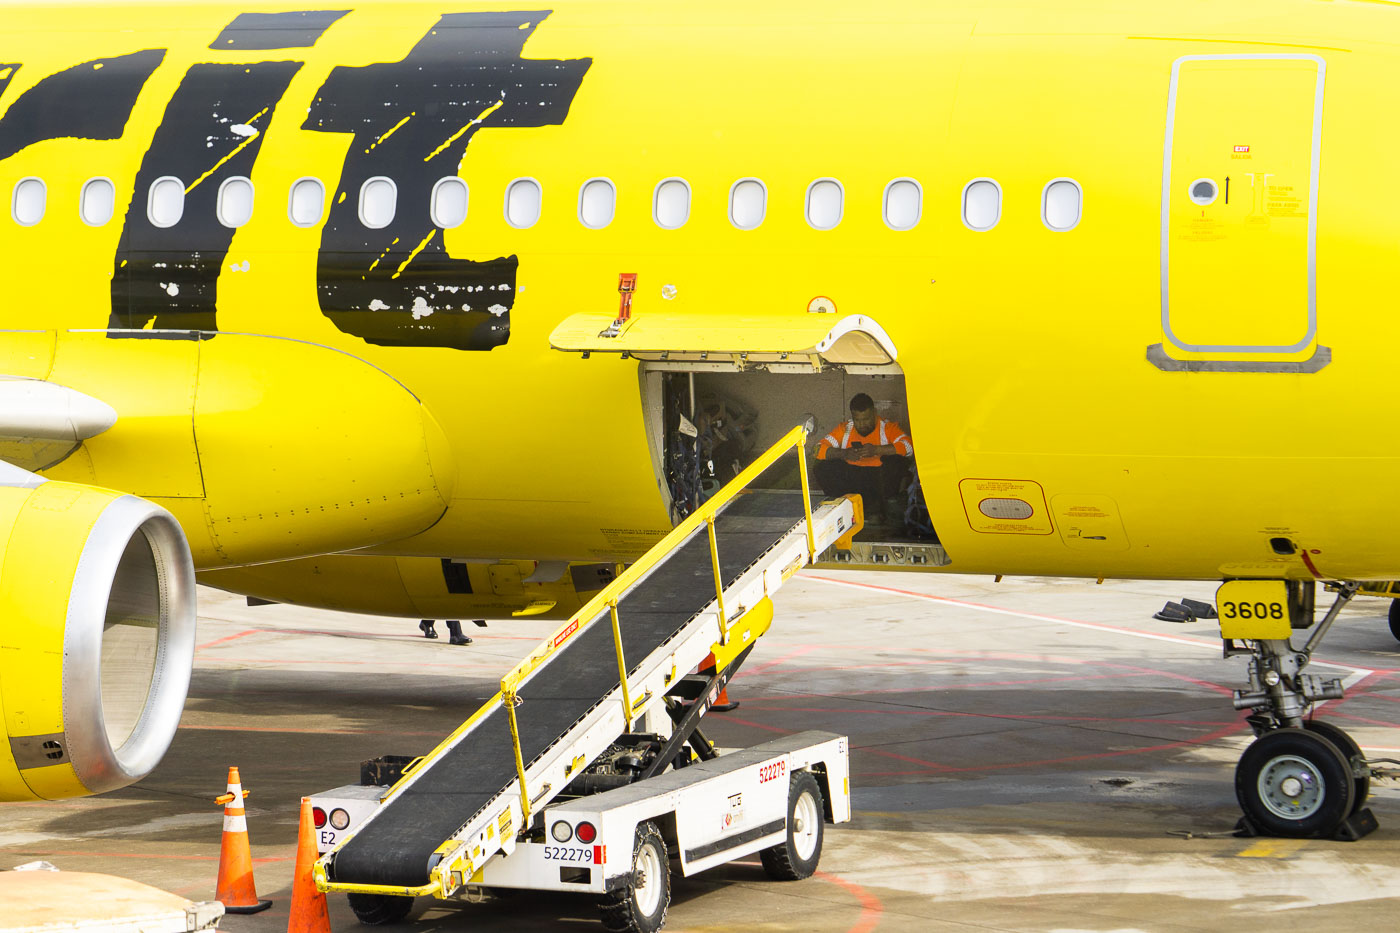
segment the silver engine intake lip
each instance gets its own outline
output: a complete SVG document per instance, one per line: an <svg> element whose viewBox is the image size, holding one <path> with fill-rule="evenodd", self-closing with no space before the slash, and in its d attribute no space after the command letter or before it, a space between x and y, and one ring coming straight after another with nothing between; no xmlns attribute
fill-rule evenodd
<svg viewBox="0 0 1400 933"><path fill-rule="evenodd" d="M85 544L71 586L64 636L64 726L71 763L81 783L95 794L126 786L144 777L158 764L173 740L183 709L192 670L196 621L195 575L190 550L181 527L169 512L149 501L128 495L114 500L98 517ZM116 664L107 664L108 683L104 685L104 644L110 631L124 625L155 628L155 640L144 697L136 708L118 710L114 704L123 691L135 686L137 693L124 694L130 700L143 690L140 685L118 682Z"/></svg>

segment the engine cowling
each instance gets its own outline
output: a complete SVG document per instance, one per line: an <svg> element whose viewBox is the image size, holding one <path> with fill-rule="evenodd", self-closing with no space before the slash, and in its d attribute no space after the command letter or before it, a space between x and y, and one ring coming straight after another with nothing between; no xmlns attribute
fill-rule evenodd
<svg viewBox="0 0 1400 933"><path fill-rule="evenodd" d="M110 791L141 779L159 762L175 736L192 670L196 613L195 580L188 542L176 520L161 507L137 497L95 487L50 481L5 465L0 472L0 706L7 741L0 748L0 800L56 799Z"/></svg>

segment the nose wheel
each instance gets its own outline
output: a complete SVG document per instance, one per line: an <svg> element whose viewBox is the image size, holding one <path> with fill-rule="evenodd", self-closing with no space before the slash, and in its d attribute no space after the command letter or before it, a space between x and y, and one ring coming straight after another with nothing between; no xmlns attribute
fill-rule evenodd
<svg viewBox="0 0 1400 933"><path fill-rule="evenodd" d="M1262 835L1296 838L1329 837L1335 835L1354 810L1356 787L1350 761L1331 740L1316 732L1293 728L1283 728L1264 734L1248 747L1238 763L1235 778L1236 795L1247 820Z"/></svg>

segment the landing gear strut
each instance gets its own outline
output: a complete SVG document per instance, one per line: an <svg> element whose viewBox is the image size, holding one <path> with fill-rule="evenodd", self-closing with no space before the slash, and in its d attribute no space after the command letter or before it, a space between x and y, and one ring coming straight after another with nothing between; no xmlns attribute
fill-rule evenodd
<svg viewBox="0 0 1400 933"><path fill-rule="evenodd" d="M1372 772L1357 743L1333 723L1304 720L1316 702L1344 698L1341 681L1302 673L1342 609L1356 593L1360 585L1349 582L1326 584L1338 597L1302 648L1293 648L1289 633L1312 627L1315 584L1307 581L1231 581L1222 586L1217 596L1226 656L1249 655L1248 687L1234 692L1234 707L1252 711L1247 719L1258 738L1244 752L1235 771L1235 790L1244 815L1237 829L1241 834L1304 838L1319 837L1358 839L1376 828L1375 818L1364 806Z"/></svg>

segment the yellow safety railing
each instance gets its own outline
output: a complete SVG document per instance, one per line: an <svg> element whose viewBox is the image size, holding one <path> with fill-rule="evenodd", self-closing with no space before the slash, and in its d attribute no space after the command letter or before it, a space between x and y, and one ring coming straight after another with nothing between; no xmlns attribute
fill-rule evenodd
<svg viewBox="0 0 1400 933"><path fill-rule="evenodd" d="M727 618L723 598L723 582L717 546L715 527L715 517L711 515L706 517L707 533L715 582L718 614L720 626L721 640L723 641L727 624Z"/></svg>
<svg viewBox="0 0 1400 933"><path fill-rule="evenodd" d="M622 644L617 599L613 599L608 602L617 658L620 681L621 696L626 727L629 733L632 729L632 714L629 688L627 682L627 671Z"/></svg>

